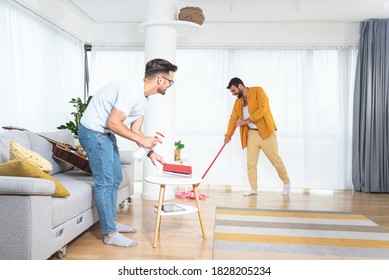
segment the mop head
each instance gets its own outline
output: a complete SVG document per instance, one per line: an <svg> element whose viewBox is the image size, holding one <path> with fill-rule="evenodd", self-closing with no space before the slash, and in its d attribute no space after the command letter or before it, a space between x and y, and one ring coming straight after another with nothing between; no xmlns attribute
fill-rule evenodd
<svg viewBox="0 0 389 280"><path fill-rule="evenodd" d="M194 191L192 190L188 191L178 192L175 193L176 197L183 198L195 199ZM204 199L210 196L207 195L205 194L198 193L198 196L200 200Z"/></svg>
<svg viewBox="0 0 389 280"><path fill-rule="evenodd" d="M172 164L165 164L164 163L162 172L165 174L175 175L180 176L188 177L192 177L192 168L191 166Z"/></svg>

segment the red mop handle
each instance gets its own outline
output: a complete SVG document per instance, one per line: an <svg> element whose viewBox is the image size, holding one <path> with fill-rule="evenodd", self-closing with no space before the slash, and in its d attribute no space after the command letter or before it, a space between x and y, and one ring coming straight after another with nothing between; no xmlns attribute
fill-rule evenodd
<svg viewBox="0 0 389 280"><path fill-rule="evenodd" d="M228 143L224 143L220 150L217 154L216 156L206 171L202 177L203 180L204 178L216 160L226 145ZM231 138L235 131L237 127L236 125L228 137Z"/></svg>

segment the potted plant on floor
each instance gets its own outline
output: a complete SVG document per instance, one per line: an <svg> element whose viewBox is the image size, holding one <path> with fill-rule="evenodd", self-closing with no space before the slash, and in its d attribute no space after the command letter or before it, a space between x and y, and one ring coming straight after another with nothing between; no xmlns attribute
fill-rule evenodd
<svg viewBox="0 0 389 280"><path fill-rule="evenodd" d="M175 146L174 156L174 160L177 161L181 160L181 156L180 152L185 146L181 141L181 140L174 142Z"/></svg>

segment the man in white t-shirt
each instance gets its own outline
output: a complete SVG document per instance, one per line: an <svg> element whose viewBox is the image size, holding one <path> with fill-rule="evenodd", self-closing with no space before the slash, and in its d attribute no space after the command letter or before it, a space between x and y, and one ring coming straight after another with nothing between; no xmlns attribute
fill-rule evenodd
<svg viewBox="0 0 389 280"><path fill-rule="evenodd" d="M164 164L164 159L152 150L157 143L163 143L159 139L148 136L144 136L141 130L147 106L148 97L157 93L164 95L166 91L174 82L173 77L178 67L163 59L154 59L146 63L144 81L118 81L107 84L96 93L91 100L82 118L78 133L80 143L87 153L95 184L95 199L98 212L101 231L104 235L104 243L124 247L136 246L137 242L124 236L120 232L136 232L135 228L121 224L116 221L116 205L119 185L122 179L119 154L115 134L135 142L140 146L150 150L148 156L153 163L158 162Z"/></svg>

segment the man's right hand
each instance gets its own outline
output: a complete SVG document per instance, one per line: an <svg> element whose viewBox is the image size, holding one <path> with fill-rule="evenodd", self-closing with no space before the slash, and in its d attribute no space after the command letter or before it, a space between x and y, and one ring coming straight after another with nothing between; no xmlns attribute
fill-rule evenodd
<svg viewBox="0 0 389 280"><path fill-rule="evenodd" d="M224 142L224 144L228 144L226 143L230 142L231 139L229 137L225 137Z"/></svg>
<svg viewBox="0 0 389 280"><path fill-rule="evenodd" d="M159 139L154 137L146 136L142 136L142 138L138 141L138 145L144 148L149 149L153 149L157 144L158 143L162 144L162 141Z"/></svg>

